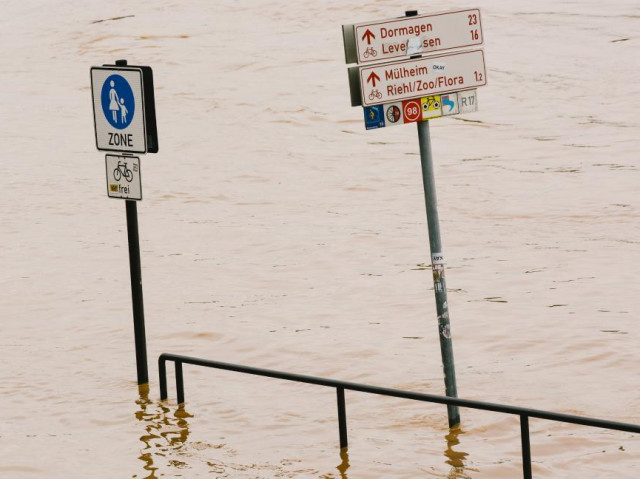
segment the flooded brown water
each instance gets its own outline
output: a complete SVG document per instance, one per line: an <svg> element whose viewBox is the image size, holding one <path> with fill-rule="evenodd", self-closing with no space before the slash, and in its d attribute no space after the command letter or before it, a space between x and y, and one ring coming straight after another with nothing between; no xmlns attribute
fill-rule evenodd
<svg viewBox="0 0 640 479"><path fill-rule="evenodd" d="M479 89L479 112L431 123L459 396L640 424L639 368L640 150L640 5L637 1L437 2L425 6L391 1L114 2L0 2L1 197L0 478L174 478L391 478L508 479L521 477L518 418L462 409L462 430L449 432L443 407L347 392L350 449L339 452L334 390L185 366L186 410L177 409L172 385L169 402L159 402L156 359L163 351L435 394L444 392L415 125L365 132L361 109L350 107L340 25L400 16L409 7L425 12L472 6L482 8L489 85ZM106 198L104 155L95 150L88 68L120 58L154 67L160 153L142 158L143 201L138 205L151 382L148 392L136 386L124 203ZM636 479L640 476L640 436L531 420L535 478Z"/></svg>

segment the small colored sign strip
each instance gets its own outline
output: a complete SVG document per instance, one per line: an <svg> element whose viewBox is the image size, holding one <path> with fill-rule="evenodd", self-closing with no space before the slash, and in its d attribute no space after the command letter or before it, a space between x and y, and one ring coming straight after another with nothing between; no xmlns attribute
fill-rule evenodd
<svg viewBox="0 0 640 479"><path fill-rule="evenodd" d="M450 116L478 111L477 89L468 90L440 95L436 95L366 107L364 109L365 126L367 130L409 123L424 121L445 116Z"/></svg>

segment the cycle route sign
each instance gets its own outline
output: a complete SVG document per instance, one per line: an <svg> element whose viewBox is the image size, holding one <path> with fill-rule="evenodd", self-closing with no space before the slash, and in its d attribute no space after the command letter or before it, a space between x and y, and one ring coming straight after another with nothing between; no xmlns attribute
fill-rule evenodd
<svg viewBox="0 0 640 479"><path fill-rule="evenodd" d="M143 91L143 74L141 68L121 67L91 67L91 76L96 142L97 149L104 151L147 153L147 136L145 118L145 109Z"/></svg>
<svg viewBox="0 0 640 479"><path fill-rule="evenodd" d="M480 13L480 9L467 9L463 10L414 16L350 25L343 25L343 32L346 62L360 64L386 61L417 54L424 54L457 48L471 47L483 44L483 38Z"/></svg>
<svg viewBox="0 0 640 479"><path fill-rule="evenodd" d="M362 105L367 106L386 103L475 88L486 84L486 70L483 50L466 51L370 66L360 67L359 76Z"/></svg>
<svg viewBox="0 0 640 479"><path fill-rule="evenodd" d="M141 177L139 157L108 154L106 156L106 169L107 189L108 197L132 200L142 200Z"/></svg>

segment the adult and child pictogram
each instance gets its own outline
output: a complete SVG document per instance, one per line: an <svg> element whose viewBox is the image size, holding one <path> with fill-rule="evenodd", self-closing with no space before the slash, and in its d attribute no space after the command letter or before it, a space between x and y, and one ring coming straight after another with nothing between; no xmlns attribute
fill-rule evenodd
<svg viewBox="0 0 640 479"><path fill-rule="evenodd" d="M113 74L104 81L101 92L101 104L105 117L111 126L120 130L127 128L130 125L135 113L135 106L134 95L131 87L125 78L117 74Z"/></svg>

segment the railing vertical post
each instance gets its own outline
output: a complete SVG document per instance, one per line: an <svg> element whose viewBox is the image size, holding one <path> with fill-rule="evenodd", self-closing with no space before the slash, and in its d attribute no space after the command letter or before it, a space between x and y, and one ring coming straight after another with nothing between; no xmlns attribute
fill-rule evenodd
<svg viewBox="0 0 640 479"><path fill-rule="evenodd" d="M523 470L523 475L524 479L532 479L531 457L530 446L530 440L528 416L523 414L520 416L521 436L522 448Z"/></svg>
<svg viewBox="0 0 640 479"><path fill-rule="evenodd" d="M341 449L348 447L348 445L346 415L345 396L343 387L336 387L337 397L338 412L339 426L340 448Z"/></svg>
<svg viewBox="0 0 640 479"><path fill-rule="evenodd" d="M184 404L184 383L183 378L182 361L175 361L175 374L176 382L177 396L177 400L178 404Z"/></svg>
<svg viewBox="0 0 640 479"><path fill-rule="evenodd" d="M160 387L160 399L163 400L167 399L168 395L167 390L166 365L166 359L161 355L158 360L159 381Z"/></svg>

